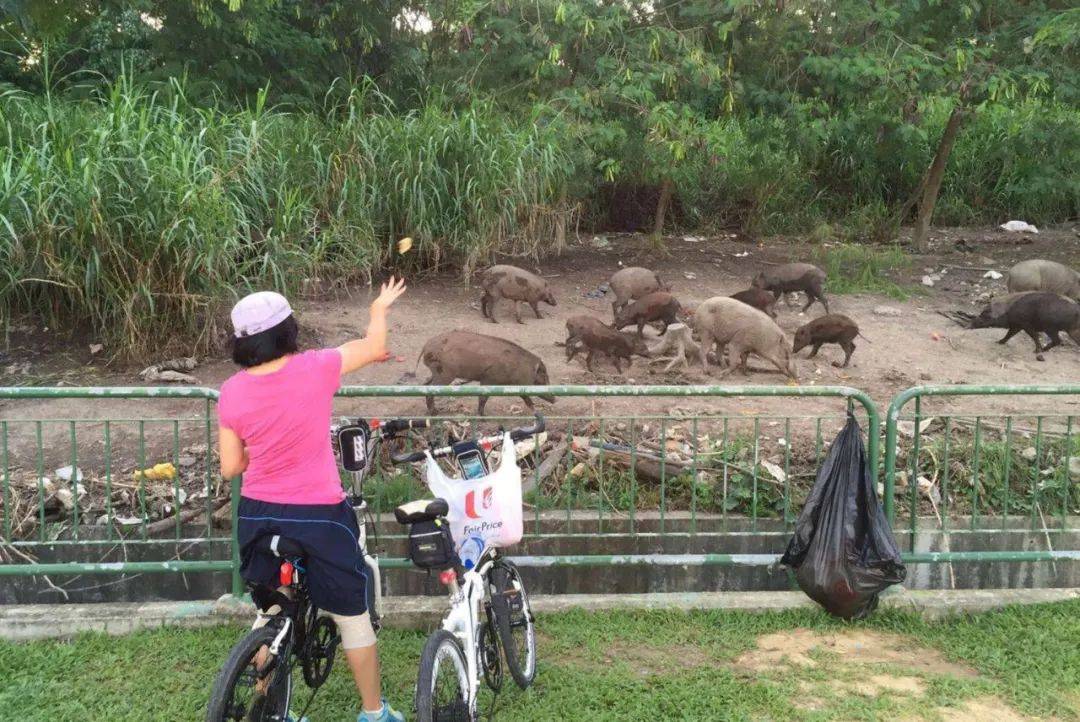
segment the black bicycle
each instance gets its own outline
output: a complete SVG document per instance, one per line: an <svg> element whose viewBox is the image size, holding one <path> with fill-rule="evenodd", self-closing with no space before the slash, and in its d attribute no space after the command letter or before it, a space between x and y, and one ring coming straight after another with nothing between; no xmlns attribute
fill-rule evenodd
<svg viewBox="0 0 1080 722"><path fill-rule="evenodd" d="M286 720L293 695L293 672L299 667L306 685L313 691L304 712L331 671L340 639L333 619L322 615L311 601L306 581L304 549L298 542L278 535L260 537L255 553L268 554L280 560L278 588L249 585L253 599L265 624L248 632L233 648L214 682L206 717L207 722L282 722ZM377 557L368 553L366 542L370 517L363 493L363 480L374 464L380 443L412 429L428 428L427 419L398 419L385 422L344 419L330 430L335 452L341 465L353 478L350 501L359 522L359 545L368 569L367 606L373 627L379 629L381 606L381 584Z"/></svg>

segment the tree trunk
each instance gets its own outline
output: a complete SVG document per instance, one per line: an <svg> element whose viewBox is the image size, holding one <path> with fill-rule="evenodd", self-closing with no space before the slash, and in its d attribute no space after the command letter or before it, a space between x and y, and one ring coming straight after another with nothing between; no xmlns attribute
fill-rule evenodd
<svg viewBox="0 0 1080 722"><path fill-rule="evenodd" d="M932 162L925 176L922 198L920 202L913 237L913 244L918 252L928 252L928 231L948 160L959 131L967 114L966 110L959 102L954 108L947 122Z"/></svg>
<svg viewBox="0 0 1080 722"><path fill-rule="evenodd" d="M658 240L661 238L664 226L665 218L670 202L673 190L673 184L670 178L664 178L661 184L659 200L657 204L653 232L653 237Z"/></svg>

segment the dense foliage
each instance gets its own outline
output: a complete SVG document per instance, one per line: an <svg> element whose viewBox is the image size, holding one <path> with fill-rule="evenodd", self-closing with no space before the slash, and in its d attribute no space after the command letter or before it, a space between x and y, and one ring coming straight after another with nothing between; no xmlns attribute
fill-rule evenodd
<svg viewBox="0 0 1080 722"><path fill-rule="evenodd" d="M246 282L296 287L304 277L340 280L379 267L397 235L417 237L422 262L473 265L503 243L560 234L576 213L588 228L638 229L739 227L754 232L806 232L828 223L853 241L891 238L900 222L981 223L1016 217L1042 224L1080 216L1080 13L1066 0L867 3L863 0L495 0L431 4L394 0L78 0L2 0L0 6L0 308L5 314L46 303L58 320L87 321L127 345L146 342L139 324L152 309L197 330L209 299Z"/></svg>

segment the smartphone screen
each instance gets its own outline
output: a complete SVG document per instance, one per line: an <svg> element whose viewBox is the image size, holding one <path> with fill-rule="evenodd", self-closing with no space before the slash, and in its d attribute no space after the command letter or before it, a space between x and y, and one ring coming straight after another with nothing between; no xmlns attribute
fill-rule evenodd
<svg viewBox="0 0 1080 722"><path fill-rule="evenodd" d="M457 461L464 478L473 479L484 476L487 472L482 457L478 451L470 451L458 456Z"/></svg>

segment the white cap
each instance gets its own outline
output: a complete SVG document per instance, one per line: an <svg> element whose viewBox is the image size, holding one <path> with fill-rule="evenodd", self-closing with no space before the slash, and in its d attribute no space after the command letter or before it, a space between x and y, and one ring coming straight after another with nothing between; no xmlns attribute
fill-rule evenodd
<svg viewBox="0 0 1080 722"><path fill-rule="evenodd" d="M262 291L247 295L235 304L231 312L231 318L234 330L234 337L239 338L253 335L267 330L277 325L290 316L293 312L289 303L285 297L278 293L270 291Z"/></svg>

